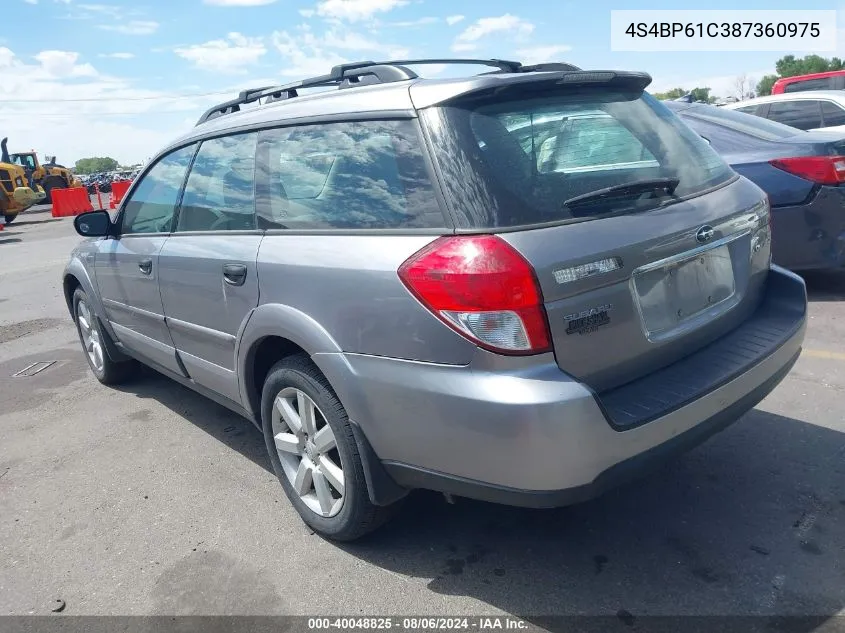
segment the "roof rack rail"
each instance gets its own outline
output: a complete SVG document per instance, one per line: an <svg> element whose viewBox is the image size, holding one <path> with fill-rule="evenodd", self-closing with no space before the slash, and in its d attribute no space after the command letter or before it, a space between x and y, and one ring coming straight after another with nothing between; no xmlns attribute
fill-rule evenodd
<svg viewBox="0 0 845 633"><path fill-rule="evenodd" d="M197 123L199 125L217 117L240 111L240 106L258 101L264 97L273 102L298 96L298 89L337 86L346 81L358 79L362 76L373 76L377 83L386 83L417 78L417 74L394 63L379 63L371 61L363 61L333 66L329 74L277 86L269 86L241 91L237 98L221 103L210 108L202 115Z"/></svg>
<svg viewBox="0 0 845 633"><path fill-rule="evenodd" d="M407 67L411 65L481 65L497 68L490 73L511 73L577 71L581 68L565 63L548 63L525 66L521 62L496 59L429 58L425 59L395 60L378 62L372 61L364 61L335 65L328 74L277 86L268 86L241 91L237 98L218 104L209 109L201 116L196 125L200 125L212 119L240 111L240 106L265 99L265 103L289 99L298 96L299 89L335 86L341 89L373 84L386 83L415 79L419 76Z"/></svg>

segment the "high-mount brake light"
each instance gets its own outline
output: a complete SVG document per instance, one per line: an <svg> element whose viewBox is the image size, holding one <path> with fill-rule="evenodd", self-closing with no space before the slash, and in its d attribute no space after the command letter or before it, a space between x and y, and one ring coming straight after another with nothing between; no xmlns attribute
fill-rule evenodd
<svg viewBox="0 0 845 633"><path fill-rule="evenodd" d="M450 327L482 347L503 354L538 354L551 350L549 328L541 291L533 267L514 248L495 235L442 236L414 254L399 267L398 275L409 290L423 305Z"/></svg>

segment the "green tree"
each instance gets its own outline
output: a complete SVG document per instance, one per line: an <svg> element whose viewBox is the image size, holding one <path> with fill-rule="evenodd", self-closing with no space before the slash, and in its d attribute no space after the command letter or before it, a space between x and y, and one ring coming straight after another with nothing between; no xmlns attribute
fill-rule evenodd
<svg viewBox="0 0 845 633"><path fill-rule="evenodd" d="M756 88L756 92L758 96L770 95L773 86L775 82L779 79L778 75L764 75L758 82Z"/></svg>
<svg viewBox="0 0 845 633"><path fill-rule="evenodd" d="M709 103L713 103L716 99L710 95L711 88L707 87L698 87L688 90L684 88L678 87L662 93L654 93L653 96L660 100L669 100L679 98L688 94L692 94L694 100Z"/></svg>
<svg viewBox="0 0 845 633"><path fill-rule="evenodd" d="M662 93L654 93L653 96L658 99L661 100L675 99L683 96L689 92L686 89L678 87Z"/></svg>
<svg viewBox="0 0 845 633"><path fill-rule="evenodd" d="M793 55L787 55L780 59L776 64L776 69L779 77L789 77L799 75L831 71L839 70L843 70L843 61L836 57L829 59L813 54L801 58L797 58Z"/></svg>
<svg viewBox="0 0 845 633"><path fill-rule="evenodd" d="M841 70L845 69L845 63L841 58L835 57L828 59L814 54L798 58L793 55L787 55L779 59L775 66L777 74L764 76L757 84L757 94L761 96L771 94L772 86L777 79L807 74Z"/></svg>
<svg viewBox="0 0 845 633"><path fill-rule="evenodd" d="M697 87L690 91L695 101L702 101L706 103L713 103L716 99L710 95L711 88L707 87Z"/></svg>
<svg viewBox="0 0 845 633"><path fill-rule="evenodd" d="M88 174L107 171L111 171L117 169L119 165L118 161L110 157L92 157L77 160L74 167L74 171L79 174Z"/></svg>

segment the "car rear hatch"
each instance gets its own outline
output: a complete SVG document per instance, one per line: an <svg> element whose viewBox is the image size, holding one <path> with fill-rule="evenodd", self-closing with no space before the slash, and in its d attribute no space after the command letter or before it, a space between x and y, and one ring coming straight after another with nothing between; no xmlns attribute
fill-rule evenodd
<svg viewBox="0 0 845 633"><path fill-rule="evenodd" d="M741 178L701 139L658 102L642 91L649 78L636 73L541 73L533 83L521 78L510 91L507 78L420 111L458 232L496 234L532 264L541 293L553 350L559 368L602 393L665 367L738 327L758 306L770 261L768 203L760 188Z"/></svg>

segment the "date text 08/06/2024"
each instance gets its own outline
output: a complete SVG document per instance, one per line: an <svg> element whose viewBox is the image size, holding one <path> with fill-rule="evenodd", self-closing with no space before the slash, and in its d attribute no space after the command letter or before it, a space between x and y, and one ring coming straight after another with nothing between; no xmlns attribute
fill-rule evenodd
<svg viewBox="0 0 845 633"><path fill-rule="evenodd" d="M377 630L420 631L449 630L491 631L500 630L523 630L528 628L528 623L519 618L494 616L482 617L451 617L422 616L418 617L316 617L308 619L308 630L337 630L344 631Z"/></svg>

